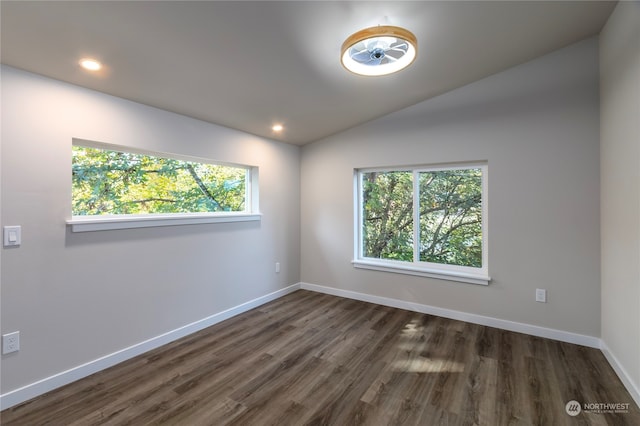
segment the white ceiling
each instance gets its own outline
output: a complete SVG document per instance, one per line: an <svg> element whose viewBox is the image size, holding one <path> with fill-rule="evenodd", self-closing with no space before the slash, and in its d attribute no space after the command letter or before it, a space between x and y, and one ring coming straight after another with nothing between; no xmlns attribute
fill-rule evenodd
<svg viewBox="0 0 640 426"><path fill-rule="evenodd" d="M470 2L444 1L317 2L307 1L212 2L164 1L62 2L2 1L0 5L1 23L1 59L4 64L246 132L300 145L308 143L424 100L598 33L615 6L615 2L552 1ZM410 68L387 77L358 77L344 70L339 61L341 43L354 31L380 24L403 26L418 36L418 58ZM105 69L94 76L78 67L79 58L91 55L105 63ZM277 121L287 126L281 135L273 134L270 126Z"/></svg>

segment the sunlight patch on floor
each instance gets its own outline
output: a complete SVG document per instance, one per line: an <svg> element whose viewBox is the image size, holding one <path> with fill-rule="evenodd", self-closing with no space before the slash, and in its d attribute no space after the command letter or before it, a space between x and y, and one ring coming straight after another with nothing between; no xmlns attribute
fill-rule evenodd
<svg viewBox="0 0 640 426"><path fill-rule="evenodd" d="M459 362L452 361L444 359L432 359L419 357L421 358L394 361L392 365L392 369L397 372L418 373L441 373L445 372L454 373L460 373L464 371L464 364Z"/></svg>

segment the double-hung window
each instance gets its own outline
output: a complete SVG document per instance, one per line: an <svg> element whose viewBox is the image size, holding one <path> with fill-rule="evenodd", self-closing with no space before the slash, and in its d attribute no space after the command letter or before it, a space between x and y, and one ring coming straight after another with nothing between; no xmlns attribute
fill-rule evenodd
<svg viewBox="0 0 640 426"><path fill-rule="evenodd" d="M206 159L147 152L94 142L74 140L72 151L72 219L68 221L74 232L139 227L254 220L260 220L257 208L257 169L249 166L217 163Z"/></svg>
<svg viewBox="0 0 640 426"><path fill-rule="evenodd" d="M356 206L355 225L356 233L355 256L353 263L355 267L424 276L485 285L489 282L487 258L487 165L483 163L455 165L356 170L355 177Z"/></svg>

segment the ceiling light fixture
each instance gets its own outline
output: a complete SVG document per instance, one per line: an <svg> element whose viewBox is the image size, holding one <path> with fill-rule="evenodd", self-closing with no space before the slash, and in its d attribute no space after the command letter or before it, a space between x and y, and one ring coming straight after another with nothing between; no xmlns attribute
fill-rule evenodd
<svg viewBox="0 0 640 426"><path fill-rule="evenodd" d="M79 60L80 65L84 68L90 71L96 71L101 70L102 66L100 62L94 59L86 58Z"/></svg>
<svg viewBox="0 0 640 426"><path fill-rule="evenodd" d="M272 130L276 132L279 132L283 130L284 128L282 124L275 124L272 126Z"/></svg>
<svg viewBox="0 0 640 426"><path fill-rule="evenodd" d="M353 34L343 43L341 51L341 62L346 69L356 74L368 76L379 76L394 73L407 67L414 61L417 54L417 40L414 34L404 28L393 26L378 26L364 29Z"/></svg>

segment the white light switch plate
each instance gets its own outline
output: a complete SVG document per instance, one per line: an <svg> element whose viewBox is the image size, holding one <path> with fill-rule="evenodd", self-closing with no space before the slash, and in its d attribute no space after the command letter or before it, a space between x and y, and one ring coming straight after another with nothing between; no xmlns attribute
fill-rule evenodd
<svg viewBox="0 0 640 426"><path fill-rule="evenodd" d="M19 246L21 243L21 226L3 226L3 243L4 247Z"/></svg>

